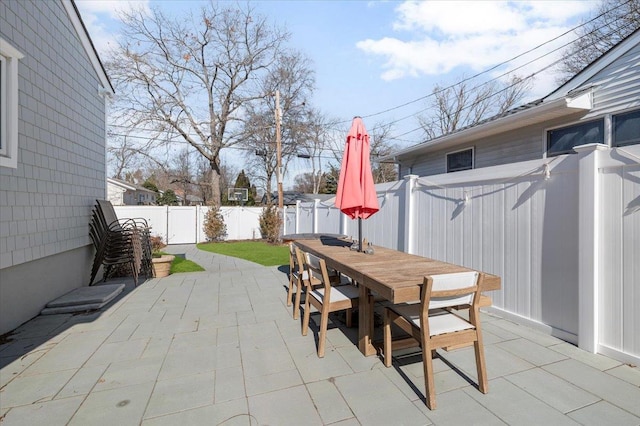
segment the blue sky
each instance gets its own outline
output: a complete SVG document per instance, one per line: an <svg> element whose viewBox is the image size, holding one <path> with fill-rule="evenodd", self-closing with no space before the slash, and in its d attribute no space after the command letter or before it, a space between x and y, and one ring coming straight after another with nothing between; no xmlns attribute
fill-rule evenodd
<svg viewBox="0 0 640 426"><path fill-rule="evenodd" d="M348 121L355 115L363 116L368 127L413 115L426 107L426 99L370 118L365 117L429 95L435 84L446 85L510 59L563 33L577 24L597 8L597 1L547 1L492 2L488 1L382 1L376 2L354 1L255 1L250 4L277 24L285 26L292 35L290 45L308 56L316 73L317 87L312 104L333 118ZM158 6L170 13L180 14L182 10L200 7L201 1L147 1L75 0L99 53L117 38L118 30L117 10L135 5ZM544 56L516 72L520 75L527 75L537 71L558 58L558 54L544 54L571 40L569 34L485 75L491 78L538 57ZM409 132L419 126L415 118L408 118L395 124L393 135L398 136L397 145L402 148L421 142L421 132ZM525 101L543 96L555 88L555 74L548 72L536 75L533 89ZM292 176L304 170L304 164L298 164L288 173Z"/></svg>

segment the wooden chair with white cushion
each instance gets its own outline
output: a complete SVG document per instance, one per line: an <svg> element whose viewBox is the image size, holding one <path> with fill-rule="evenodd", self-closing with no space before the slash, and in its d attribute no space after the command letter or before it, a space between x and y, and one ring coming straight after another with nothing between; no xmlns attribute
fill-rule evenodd
<svg viewBox="0 0 640 426"><path fill-rule="evenodd" d="M306 287L306 294L303 323L302 326L302 335L307 335L310 318L310 309L312 304L318 310L321 316L318 344L318 357L324 357L325 349L326 334L328 326L328 317L329 313L342 310L346 310L347 326L351 326L351 311L358 306L358 288L354 285L349 284L345 285L332 285L332 280L328 272L325 260L309 253L305 253L305 266L311 280L315 278L321 280L321 285L317 286L310 285Z"/></svg>
<svg viewBox="0 0 640 426"><path fill-rule="evenodd" d="M435 350L439 348L454 347L471 343L474 345L479 390L483 393L488 393L488 386L479 311L481 286L484 275L477 271L428 276L424 278L420 303L389 306L385 308L384 319L384 365L390 367L392 363L392 347L391 324L395 324L419 342L422 348L425 382L425 395L426 405L431 409L436 409L433 366L432 361ZM469 304L469 320L453 312L450 308Z"/></svg>
<svg viewBox="0 0 640 426"><path fill-rule="evenodd" d="M287 306L291 306L293 302L293 318L298 320L299 316L300 304L302 288L308 285L317 285L322 283L319 279L313 278L310 282L308 273L304 268L303 253L293 242L289 243L290 255L290 269L288 295L287 302ZM294 286L296 287L295 292L295 301L292 301L293 297L293 290Z"/></svg>

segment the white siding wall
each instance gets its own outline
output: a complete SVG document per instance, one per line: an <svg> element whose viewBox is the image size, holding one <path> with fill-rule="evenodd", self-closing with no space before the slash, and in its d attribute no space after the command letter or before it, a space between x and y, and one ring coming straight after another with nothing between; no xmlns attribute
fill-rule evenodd
<svg viewBox="0 0 640 426"><path fill-rule="evenodd" d="M587 119L604 114L636 108L640 107L640 45L636 45L635 47L589 80L596 88L593 95L594 107L585 119Z"/></svg>

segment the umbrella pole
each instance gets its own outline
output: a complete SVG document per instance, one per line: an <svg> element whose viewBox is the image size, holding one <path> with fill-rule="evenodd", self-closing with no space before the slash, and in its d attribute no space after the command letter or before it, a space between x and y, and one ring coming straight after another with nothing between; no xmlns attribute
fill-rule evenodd
<svg viewBox="0 0 640 426"><path fill-rule="evenodd" d="M364 252L364 250L362 246L362 218L358 218L358 226L359 244L359 252Z"/></svg>

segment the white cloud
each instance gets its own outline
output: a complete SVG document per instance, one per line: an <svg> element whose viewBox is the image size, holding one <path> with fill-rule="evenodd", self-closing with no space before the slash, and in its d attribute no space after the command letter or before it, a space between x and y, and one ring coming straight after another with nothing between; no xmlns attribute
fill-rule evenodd
<svg viewBox="0 0 640 426"><path fill-rule="evenodd" d="M117 39L117 35L119 16L120 12L128 12L141 8L146 11L149 6L149 0L132 1L110 0L77 0L76 4L81 14L83 21L98 52L102 56L106 55L110 48L115 46Z"/></svg>
<svg viewBox="0 0 640 426"><path fill-rule="evenodd" d="M146 10L149 4L149 0L126 1L120 0L77 0L77 4L82 12L83 17L85 13L90 14L97 14L99 13L106 14L113 19L118 19L118 14L121 12L128 12L141 7Z"/></svg>
<svg viewBox="0 0 640 426"><path fill-rule="evenodd" d="M396 8L397 17L393 28L404 37L386 37L377 40L369 39L358 42L356 46L364 52L385 59L381 76L382 80L393 80L409 76L416 77L423 75L443 75L457 68L475 71L479 71L505 61L553 38L568 30L572 22L594 7L596 3L580 1L523 1L515 2L493 1L406 1ZM511 68L544 54L569 41L574 36L568 35L563 39L530 53L516 62L509 64ZM518 71L517 75L527 75L559 57L557 52Z"/></svg>

